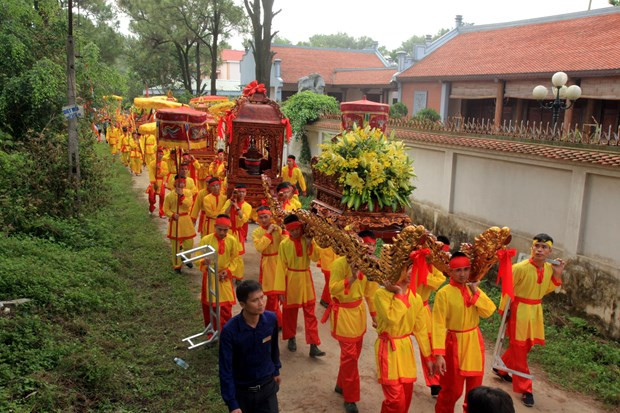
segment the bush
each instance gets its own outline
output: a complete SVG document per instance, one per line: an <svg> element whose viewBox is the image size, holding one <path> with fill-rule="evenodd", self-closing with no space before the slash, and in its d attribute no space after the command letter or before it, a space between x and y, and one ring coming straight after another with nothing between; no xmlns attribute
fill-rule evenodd
<svg viewBox="0 0 620 413"><path fill-rule="evenodd" d="M438 122L441 118L440 116L434 109L430 108L425 108L421 110L414 116L415 119L423 121Z"/></svg>
<svg viewBox="0 0 620 413"><path fill-rule="evenodd" d="M397 102L390 106L389 113L390 118L395 118L397 119L402 118L406 116L408 112L408 109L406 105L400 102Z"/></svg>

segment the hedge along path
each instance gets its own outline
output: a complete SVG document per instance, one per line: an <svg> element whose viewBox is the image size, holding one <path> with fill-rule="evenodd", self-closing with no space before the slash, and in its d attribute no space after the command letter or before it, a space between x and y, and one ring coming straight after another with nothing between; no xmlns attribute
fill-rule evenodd
<svg viewBox="0 0 620 413"><path fill-rule="evenodd" d="M323 324L319 323L319 333L322 343L319 347L327 353L325 357L312 360L308 355L309 347L305 342L303 323L303 315L298 315L297 340L298 349L296 353L289 352L284 341L280 342L282 384L278 396L281 412L288 413L323 412L328 413L344 411L342 396L334 392L334 388L338 372L340 349L337 341L330 335L329 322ZM525 407L520 400L520 396L512 393L511 385L500 380L491 372L490 366L493 355L492 343L486 342L486 371L482 385L501 388L513 396L516 412L546 412L591 413L607 411L600 404L580 394L567 392L545 381L543 372L536 367L530 368L537 379L534 383L534 390L536 405L532 408ZM374 353L374 345L377 335L368 316L368 329L364 339L359 365L361 384L361 401L357 403L360 412L380 412L383 397L381 387L376 380L376 367ZM435 399L430 396L430 391L425 385L419 359L415 359L418 363L418 380L415 385L410 412L434 412ZM260 256L253 247L249 233L244 257L246 279L258 280ZM183 274L191 280L191 285L195 288L196 310L200 308L200 292L201 274L197 269L190 270L184 267ZM319 268L312 264L311 269L318 297L324 286L324 277ZM142 176L134 177L134 186L143 193L148 184L148 177L144 172ZM167 220L158 218L153 214L153 219L159 221L159 227L163 236L167 233ZM315 313L319 321L325 310L317 301ZM195 331L178 332L179 336L187 336L202 329L202 324L198 324ZM461 412L462 398L456 405L455 412ZM144 211L148 214L146 193L142 195L145 205ZM237 304L233 309L233 315L238 314L241 308ZM256 224L250 224L250 234L256 228ZM198 245L199 237L197 235L194 245ZM417 343L413 340L418 355ZM192 350L199 353L204 350Z"/></svg>

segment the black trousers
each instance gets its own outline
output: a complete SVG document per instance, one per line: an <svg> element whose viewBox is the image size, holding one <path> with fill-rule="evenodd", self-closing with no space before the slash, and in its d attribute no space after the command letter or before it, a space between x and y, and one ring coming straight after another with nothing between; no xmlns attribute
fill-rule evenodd
<svg viewBox="0 0 620 413"><path fill-rule="evenodd" d="M261 386L259 391L252 391L241 388L237 388L236 393L236 398L243 413L278 413L278 406L277 393L279 389L279 385L273 379L271 381Z"/></svg>

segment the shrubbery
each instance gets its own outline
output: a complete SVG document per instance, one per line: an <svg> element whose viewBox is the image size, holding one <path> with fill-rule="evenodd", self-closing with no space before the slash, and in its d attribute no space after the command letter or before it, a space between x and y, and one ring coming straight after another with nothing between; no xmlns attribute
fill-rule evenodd
<svg viewBox="0 0 620 413"><path fill-rule="evenodd" d="M397 102L390 106L389 113L390 118L394 118L398 119L407 116L408 110L408 109L406 105L400 102Z"/></svg>
<svg viewBox="0 0 620 413"><path fill-rule="evenodd" d="M421 110L417 112L417 113L414 117L414 119L425 121L435 122L440 121L441 117L434 109L430 108L425 108Z"/></svg>

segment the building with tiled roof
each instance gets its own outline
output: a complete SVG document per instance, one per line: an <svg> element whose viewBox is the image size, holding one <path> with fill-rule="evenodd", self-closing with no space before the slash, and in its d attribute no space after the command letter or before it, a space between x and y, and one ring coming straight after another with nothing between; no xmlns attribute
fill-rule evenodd
<svg viewBox="0 0 620 413"><path fill-rule="evenodd" d="M455 116L480 119L489 119L497 124L528 122L551 122L551 111L543 111L532 95L533 88L540 84L551 87L550 79L555 72L562 71L569 75L569 84L578 84L582 90L582 97L559 118L566 125L600 124L605 129L618 130L620 118L620 27L620 6L594 10L506 23L476 26L459 26L434 42L422 59L408 68L402 68L397 78L401 100L412 114L427 106L438 111L444 119Z"/></svg>
<svg viewBox="0 0 620 413"><path fill-rule="evenodd" d="M272 45L272 51L274 55L271 76L271 96L278 100L283 100L297 92L299 80L306 76L316 74L320 75L325 83L325 93L334 97L341 101L360 100L364 95L370 100L381 102L389 102L396 98L396 84L393 80L393 76L397 71L395 67L391 67L378 50L374 49L359 49L321 48L313 47L282 45ZM252 52L248 50L241 61L241 85L254 81L255 64Z"/></svg>

